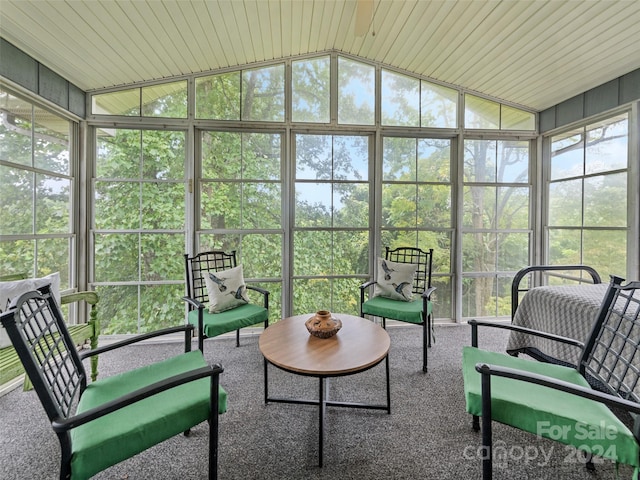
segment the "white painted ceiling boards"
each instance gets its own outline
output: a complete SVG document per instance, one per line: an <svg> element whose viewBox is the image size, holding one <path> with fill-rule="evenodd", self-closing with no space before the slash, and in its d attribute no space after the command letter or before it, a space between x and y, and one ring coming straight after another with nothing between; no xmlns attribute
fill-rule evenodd
<svg viewBox="0 0 640 480"><path fill-rule="evenodd" d="M640 67L640 0L252 0L0 0L0 36L82 89L88 91L278 59L282 57L328 51L345 52L535 110L544 109ZM356 35L357 12L365 16L369 6L373 12L365 35Z"/></svg>

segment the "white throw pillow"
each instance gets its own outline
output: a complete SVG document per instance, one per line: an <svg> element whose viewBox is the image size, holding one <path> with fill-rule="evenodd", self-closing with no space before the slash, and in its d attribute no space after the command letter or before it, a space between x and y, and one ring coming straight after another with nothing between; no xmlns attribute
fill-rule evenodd
<svg viewBox="0 0 640 480"><path fill-rule="evenodd" d="M60 304L60 276L58 271L45 277L3 282L0 282L0 312L4 312L14 299L27 292L35 290L45 285L51 284L51 291L59 306ZM12 345L6 333L4 328L0 326L0 349Z"/></svg>
<svg viewBox="0 0 640 480"><path fill-rule="evenodd" d="M414 264L399 263L390 261L383 258L378 258L376 283L374 286L374 297L379 296L401 301L406 301L408 302L413 300L413 281L418 265Z"/></svg>
<svg viewBox="0 0 640 480"><path fill-rule="evenodd" d="M248 303L247 291L243 276L243 271L242 264L227 270L216 272L210 272L204 275L209 301L209 311L212 313L219 313L239 306Z"/></svg>

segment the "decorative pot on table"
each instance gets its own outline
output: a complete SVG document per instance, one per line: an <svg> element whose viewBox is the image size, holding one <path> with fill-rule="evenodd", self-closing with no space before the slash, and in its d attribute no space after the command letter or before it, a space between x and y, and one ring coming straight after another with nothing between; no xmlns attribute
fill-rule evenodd
<svg viewBox="0 0 640 480"><path fill-rule="evenodd" d="M341 329L342 325L341 320L334 318L329 310L318 310L316 314L308 319L305 323L305 325L310 334L320 338L329 338L333 336Z"/></svg>

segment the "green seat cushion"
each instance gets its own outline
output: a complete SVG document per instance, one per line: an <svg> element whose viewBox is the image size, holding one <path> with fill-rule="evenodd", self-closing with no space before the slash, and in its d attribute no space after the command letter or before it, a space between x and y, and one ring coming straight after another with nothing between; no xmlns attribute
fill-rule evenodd
<svg viewBox="0 0 640 480"><path fill-rule="evenodd" d="M568 393L538 385L494 375L491 379L492 419L528 432L588 451L595 455L638 467L640 449L632 433L611 411L606 405ZM575 369L547 363L533 361L471 347L463 347L463 372L466 407L469 413L480 416L482 412L481 375L475 369L476 364L490 364L513 368L551 377L590 389L588 382Z"/></svg>
<svg viewBox="0 0 640 480"><path fill-rule="evenodd" d="M383 297L377 296L365 301L362 305L362 313L383 318L397 320L417 324L421 324L423 320L422 314L423 304L422 298L417 299L410 302L399 301ZM426 315L430 314L432 310L432 303L428 302Z"/></svg>
<svg viewBox="0 0 640 480"><path fill-rule="evenodd" d="M252 304L245 304L220 313L210 313L206 308L203 312L203 325L204 335L209 338L250 326L266 321L268 317L268 310L263 307ZM188 322L198 327L198 310L191 310L188 315Z"/></svg>
<svg viewBox="0 0 640 480"><path fill-rule="evenodd" d="M187 430L209 418L210 378L204 378L174 388L150 397L71 430L72 448L72 479L85 479L160 442ZM78 404L77 412L81 413L143 387L172 376L208 365L200 351L196 350L147 366L96 381L88 385ZM227 406L227 394L221 386L219 392L219 413L225 413Z"/></svg>

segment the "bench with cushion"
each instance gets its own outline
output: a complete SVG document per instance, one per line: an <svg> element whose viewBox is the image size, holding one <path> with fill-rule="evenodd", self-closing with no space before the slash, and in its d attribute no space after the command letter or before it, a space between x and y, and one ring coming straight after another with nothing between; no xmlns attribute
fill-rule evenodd
<svg viewBox="0 0 640 480"><path fill-rule="evenodd" d="M470 321L472 328L472 346L463 349L463 376L467 411L473 415L473 428L479 431L482 417L483 480L492 479L492 421L497 421L537 435L575 447L585 452L589 460L594 455L633 466L636 479L640 470L640 356L640 282L632 282L622 287L622 279L613 277L587 340L583 343L570 339L517 326ZM540 362L484 350L478 348L478 330L480 326L522 331L569 344L582 347L581 359L577 368ZM600 435L585 435L585 432L605 432ZM586 465L592 469L593 463L588 461ZM618 413L614 413L609 407L614 407Z"/></svg>

